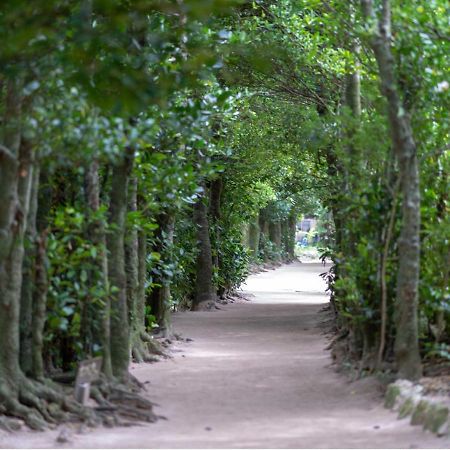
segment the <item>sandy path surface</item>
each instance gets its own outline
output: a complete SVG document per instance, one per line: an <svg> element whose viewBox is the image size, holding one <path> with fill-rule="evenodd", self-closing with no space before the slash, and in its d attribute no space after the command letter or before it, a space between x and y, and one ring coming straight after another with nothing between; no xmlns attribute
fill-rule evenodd
<svg viewBox="0 0 450 450"><path fill-rule="evenodd" d="M0 448L10 447L151 448L449 448L450 440L435 437L409 425L407 420L397 421L395 415L382 407L382 399L372 383L365 381L351 383L333 370L328 352L324 350L327 341L317 323L325 317L318 313L327 301L324 293L324 282L317 276L324 269L320 264L295 264L250 277L244 289L256 295L251 302L226 305L220 311L176 314L174 320L176 330L194 341L178 345L174 358L157 364L133 366L132 371L143 382L150 381L148 396L160 405L155 411L168 418L157 423L128 428L98 429L82 434L73 434L69 443L61 445L55 442L58 431L40 433L24 432L14 435L0 435Z"/></svg>

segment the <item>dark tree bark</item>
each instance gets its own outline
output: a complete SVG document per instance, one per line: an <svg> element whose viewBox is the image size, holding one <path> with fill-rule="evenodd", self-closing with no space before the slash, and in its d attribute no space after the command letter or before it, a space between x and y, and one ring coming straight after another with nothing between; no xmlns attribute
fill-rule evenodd
<svg viewBox="0 0 450 450"><path fill-rule="evenodd" d="M144 231L139 231L138 236L138 283L135 303L134 303L131 315L131 325L132 329L131 338L131 350L133 358L136 362L142 362L150 360L149 350L144 341L148 341L152 338L146 334L145 318L146 296L147 264L146 258L147 256L147 238Z"/></svg>
<svg viewBox="0 0 450 450"><path fill-rule="evenodd" d="M2 343L0 347L0 399L2 403L9 401L17 402L19 393L17 383L21 375L19 364L19 316L22 275L23 253L23 243L25 222L24 218L25 213L19 199L19 161L21 98L19 92L21 87L16 82L8 81L4 115L3 120L3 143L0 147L0 306L0 335Z"/></svg>
<svg viewBox="0 0 450 450"><path fill-rule="evenodd" d="M288 241L287 250L290 261L294 261L296 257L295 254L295 242L297 227L296 229L297 219L297 213L294 211L292 211L289 216L288 221Z"/></svg>
<svg viewBox="0 0 450 450"><path fill-rule="evenodd" d="M37 192L39 186L39 192L37 196L37 206L35 218L36 235L35 244L34 277L34 286L32 298L32 367L31 374L33 378L40 380L44 378L43 347L44 349L44 329L46 318L46 312L48 285L47 270L47 249L48 219L51 207L52 197L52 191L48 184L46 172L36 167L38 185L35 186Z"/></svg>
<svg viewBox="0 0 450 450"><path fill-rule="evenodd" d="M195 293L192 306L192 310L210 309L214 307L216 298L215 289L213 285L213 269L211 245L209 230L208 212L204 197L200 197L194 206L194 222L197 227L197 238L199 249L199 253L197 258L196 273L196 278Z"/></svg>
<svg viewBox="0 0 450 450"><path fill-rule="evenodd" d="M33 428L41 429L45 427L45 422L41 414L37 410L30 408L24 404L42 405L40 400L34 396L19 364L20 344L19 324L24 246L24 235L28 210L28 204L22 204L19 195L19 189L20 179L29 175L19 171L20 164L19 151L21 140L21 127L22 87L20 79L6 81L6 97L3 117L2 144L0 144L0 339L2 343L0 347L0 403L4 411L11 415L23 418Z"/></svg>
<svg viewBox="0 0 450 450"><path fill-rule="evenodd" d="M223 189L223 182L221 176L215 180L211 182L210 191L209 214L210 221L209 226L213 230L214 238L214 243L213 264L218 270L220 263L219 258L220 238L221 240L220 229L221 207L221 201Z"/></svg>
<svg viewBox="0 0 450 450"><path fill-rule="evenodd" d="M44 363L43 359L44 337L44 329L46 318L47 295L48 289L48 283L46 263L47 261L47 229L40 230L36 240L35 274L34 275L35 285L33 295L32 322L32 367L31 374L34 379L41 380L44 378Z"/></svg>
<svg viewBox="0 0 450 450"><path fill-rule="evenodd" d="M102 371L108 378L112 377L111 349L110 334L110 320L111 308L109 290L108 263L108 257L106 249L106 236L104 224L102 220L98 220L93 222L89 230L92 241L99 249L98 258L95 263L100 265L100 270L102 279L102 283L108 293L104 300L104 306L101 312L101 319L102 325L101 336L103 364ZM100 204L100 191L99 168L98 160L93 159L86 170L85 181L85 188L86 200L88 207L94 214L99 212Z"/></svg>
<svg viewBox="0 0 450 450"><path fill-rule="evenodd" d="M249 227L249 247L252 252L252 256L255 260L257 258L259 250L260 231L259 222L259 218L257 218L250 222Z"/></svg>
<svg viewBox="0 0 450 450"><path fill-rule="evenodd" d="M395 353L398 372L399 377L415 380L421 376L422 371L418 340L418 291L420 260L420 193L417 149L408 112L399 90L395 64L391 46L391 9L389 0L382 0L381 16L379 21L374 10L372 0L361 0L363 12L367 19L372 21L378 20L378 29L372 35L371 44L378 65L382 92L386 98L393 146L400 170L402 201L402 227L398 244L399 250L399 268L397 282L396 323Z"/></svg>
<svg viewBox="0 0 450 450"><path fill-rule="evenodd" d="M260 235L263 235L267 240L269 237L269 222L267 221L262 213L260 213L259 220Z"/></svg>
<svg viewBox="0 0 450 450"><path fill-rule="evenodd" d="M24 374L31 375L33 363L32 320L33 299L35 280L35 265L37 233L36 228L36 218L38 198L39 178L39 170L34 161L31 161L31 147L28 142L22 141L20 152L20 158L21 162L19 172L28 175L20 178L19 187L19 195L21 204L29 205L27 221L26 220L25 247L23 266L21 295L20 314L20 364Z"/></svg>
<svg viewBox="0 0 450 450"><path fill-rule="evenodd" d="M259 231L260 229L259 238L259 244L258 246L260 250L264 250L264 246L265 244L269 239L269 223L265 216L266 216L266 212L264 209L260 211L259 218ZM264 262L268 262L268 258L267 254L264 254Z"/></svg>
<svg viewBox="0 0 450 450"><path fill-rule="evenodd" d="M159 285L153 289L151 296L151 302L152 312L156 319L159 326L158 333L160 336L169 338L172 334L171 315L170 306L171 294L170 287L172 278L162 273L161 275L155 278L155 283ZM174 213L169 211L159 215L158 220L159 227L158 231L156 251L161 254L163 260L167 263L172 263L172 258L171 254L174 240L175 216Z"/></svg>
<svg viewBox="0 0 450 450"><path fill-rule="evenodd" d="M292 253L291 249L292 245L292 236L290 232L289 221L288 219L281 221L282 246L282 248L284 256L283 256L286 261L289 262L293 261Z"/></svg>
<svg viewBox="0 0 450 450"><path fill-rule="evenodd" d="M140 339L138 329L138 325L136 322L136 311L139 286L139 267L138 244L138 232L135 227L127 228L125 243L125 256L126 264L127 286L127 302L129 313L131 340L131 345L133 348L133 343ZM137 177L131 177L128 187L128 211L133 213L137 211Z"/></svg>
<svg viewBox="0 0 450 450"><path fill-rule="evenodd" d="M387 267L390 247L393 234L397 209L398 193L398 182L393 193L390 215L388 224L383 230L382 236L383 250L381 258L380 267L381 300L380 314L381 318L380 331L380 339L377 358L377 367L381 370L386 343L386 339L388 320L388 299L387 276Z"/></svg>
<svg viewBox="0 0 450 450"><path fill-rule="evenodd" d="M127 208L127 197L128 183L134 159L134 151L130 148L126 148L122 161L113 166L110 197L109 220L111 227L107 237L107 244L109 252L108 265L108 272L111 289L111 308L110 329L111 359L113 375L122 379L128 376L128 370L130 358L130 343L129 320L127 301L127 280L125 266L125 223Z"/></svg>
<svg viewBox="0 0 450 450"><path fill-rule="evenodd" d="M136 320L137 324L141 327L141 332L145 332L145 317L146 295L147 269L147 236L145 231L140 231L138 235L138 287L136 307Z"/></svg>
<svg viewBox="0 0 450 450"><path fill-rule="evenodd" d="M278 251L282 251L282 237L281 222L279 221L269 222L269 238L271 242L275 245Z"/></svg>

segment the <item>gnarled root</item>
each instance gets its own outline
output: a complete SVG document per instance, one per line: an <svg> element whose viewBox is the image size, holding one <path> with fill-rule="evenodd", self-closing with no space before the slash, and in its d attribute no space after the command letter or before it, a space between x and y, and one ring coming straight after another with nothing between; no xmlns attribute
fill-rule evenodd
<svg viewBox="0 0 450 450"><path fill-rule="evenodd" d="M120 387L116 387L112 391L111 395L108 400L114 405L116 406L118 414L123 417L139 421L154 422L159 418L153 413L152 409L154 405L152 402L138 394L124 389Z"/></svg>
<svg viewBox="0 0 450 450"><path fill-rule="evenodd" d="M144 385L132 375L128 373L127 377L120 382L117 380L108 380L102 379L93 386L91 390L91 398L97 402L98 406L95 410L102 420L104 425L108 427L116 425L126 426L135 424L142 421L149 422L155 422L158 418L153 412L153 403L141 395L140 392L146 389ZM125 422L121 419L131 419L132 422Z"/></svg>
<svg viewBox="0 0 450 450"><path fill-rule="evenodd" d="M169 356L164 350L159 342L154 338L147 333L142 333L141 336L142 339L145 343L148 350L151 354L161 356L165 358L169 357Z"/></svg>
<svg viewBox="0 0 450 450"><path fill-rule="evenodd" d="M82 405L73 399L71 389L69 396L64 389L52 382L31 380L25 377L21 377L16 389L11 388L5 383L0 386L0 429L11 431L20 427L20 422L9 417L14 417L22 420L31 428L35 430L42 430L70 420L84 422L91 427L102 423L106 426L125 425L131 425L137 421L154 422L158 418L153 412L153 403L139 394L146 387L129 373L126 378L120 382L101 377L91 389L91 397L98 406L93 408Z"/></svg>
<svg viewBox="0 0 450 450"><path fill-rule="evenodd" d="M6 383L0 393L0 415L15 417L21 419L31 428L37 430L43 430L49 427L71 419L76 420L84 420L90 422L95 421L95 415L92 410L84 407L73 400L58 386L45 380L38 381L29 379L24 376L21 376L16 389L6 390ZM0 417L1 421L5 429L9 429L14 422L6 417Z"/></svg>
<svg viewBox="0 0 450 450"><path fill-rule="evenodd" d="M4 401L5 409L8 415L21 419L32 429L42 431L47 428L47 423L40 413L36 410L32 408L28 407L24 405L18 400L14 398L11 398Z"/></svg>
<svg viewBox="0 0 450 450"><path fill-rule="evenodd" d="M162 345L154 338L145 332L141 332L139 336L136 340L132 347L132 352L133 360L139 363L145 362L149 363L158 362L162 358L170 358L169 354L165 352Z"/></svg>
<svg viewBox="0 0 450 450"><path fill-rule="evenodd" d="M16 419L11 418L3 416L0 416L0 430L7 431L5 432L10 432L17 431L21 429L21 423Z"/></svg>

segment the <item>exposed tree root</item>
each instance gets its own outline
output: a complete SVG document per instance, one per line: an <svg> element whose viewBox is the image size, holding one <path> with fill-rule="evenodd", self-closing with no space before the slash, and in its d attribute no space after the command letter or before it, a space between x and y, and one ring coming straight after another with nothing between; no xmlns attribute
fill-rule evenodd
<svg viewBox="0 0 450 450"><path fill-rule="evenodd" d="M145 343L150 353L154 355L158 355L163 357L167 357L169 356L163 349L160 343L154 338L147 333L142 333L141 337Z"/></svg>
<svg viewBox="0 0 450 450"><path fill-rule="evenodd" d="M95 399L98 405L96 411L101 417L105 426L123 425L122 418L130 419L147 422L155 422L158 418L153 412L153 403L139 394L140 391L145 390L145 386L130 374L122 384L114 381L107 384L103 383L99 386L94 386L91 392L91 398Z"/></svg>
<svg viewBox="0 0 450 450"><path fill-rule="evenodd" d="M47 428L48 424L42 416L38 411L32 408L26 406L14 398L10 398L4 402L6 411L8 415L21 419L32 429L42 431Z"/></svg>
<svg viewBox="0 0 450 450"><path fill-rule="evenodd" d="M216 305L215 299L212 299L204 301L200 303L199 303L192 308L193 311L210 311L215 309Z"/></svg>
<svg viewBox="0 0 450 450"><path fill-rule="evenodd" d="M141 332L139 337L132 347L132 355L134 361L140 363L145 362L149 363L158 362L162 358L169 358L170 356L163 348L159 341L147 333L145 332Z"/></svg>
<svg viewBox="0 0 450 450"><path fill-rule="evenodd" d="M139 422L155 422L158 418L152 411L153 403L139 394L146 387L133 376L129 374L124 381L110 380L103 376L91 389L91 399L95 400L89 407L81 405L72 398L72 388L69 393L52 381L47 382L35 381L24 377L15 395L11 392L0 391L0 429L7 431L13 431L20 427L20 422L10 417L23 420L27 426L35 430L43 430L61 423L72 421L85 423L89 426L96 426L102 423L106 426L124 425Z"/></svg>

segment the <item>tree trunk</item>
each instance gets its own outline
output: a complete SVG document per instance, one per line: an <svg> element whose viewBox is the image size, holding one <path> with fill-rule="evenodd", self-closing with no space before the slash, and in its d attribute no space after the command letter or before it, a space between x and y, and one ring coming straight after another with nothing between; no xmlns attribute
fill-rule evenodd
<svg viewBox="0 0 450 450"><path fill-rule="evenodd" d="M47 274L47 249L48 219L52 200L51 189L48 189L46 183L42 189L41 186L46 180L46 173L42 172L36 162L33 185L29 215L29 220L33 220L34 235L33 250L34 248L33 263L33 280L31 316L31 367L28 373L35 379L42 380L44 377L44 366L43 359L44 339L43 335L46 317L46 312L48 285Z"/></svg>
<svg viewBox="0 0 450 450"><path fill-rule="evenodd" d="M131 339L132 343L136 336L137 331L136 316L137 299L139 287L139 268L138 245L138 232L135 226L128 228L126 233L125 246L126 273L127 277L127 302L129 314ZM128 186L128 211L134 214L137 210L137 177L132 177Z"/></svg>
<svg viewBox="0 0 450 450"><path fill-rule="evenodd" d="M144 234L140 239L138 231L135 227L127 231L127 235L125 248L127 281L127 302L129 311L130 329L130 337L131 353L135 361L140 362L149 360L149 353L144 342L144 339L148 341L152 338L146 335L145 328L145 290L146 268L146 239ZM134 177L130 180L128 192L128 211L135 212L138 210L137 197L138 184L137 179Z"/></svg>
<svg viewBox="0 0 450 450"><path fill-rule="evenodd" d="M252 258L255 259L258 257L259 247L260 234L259 221L257 217L256 219L252 220L249 225L249 247L252 253Z"/></svg>
<svg viewBox="0 0 450 450"><path fill-rule="evenodd" d="M288 219L281 221L280 225L281 227L282 249L283 253L283 257L286 261L290 262L291 260L289 253L290 239L290 233Z"/></svg>
<svg viewBox="0 0 450 450"><path fill-rule="evenodd" d="M269 222L264 218L263 214L260 214L259 217L259 218L260 238L262 234L267 240L269 237Z"/></svg>
<svg viewBox="0 0 450 450"><path fill-rule="evenodd" d="M398 245L399 249L399 268L397 282L396 321L395 355L399 377L414 380L418 379L422 374L418 338L418 292L420 257L420 197L419 174L416 143L414 139L409 116L404 103L401 98L396 77L395 63L391 47L391 16L390 4L389 0L383 0L382 5L381 18L378 23L378 30L374 32L371 43L378 66L381 83L381 89L388 103L388 114L390 125L393 145L400 170L402 201L402 226ZM375 20L376 17L371 0L361 0L363 11L369 20Z"/></svg>
<svg viewBox="0 0 450 450"><path fill-rule="evenodd" d="M28 205L21 203L19 196L19 179L28 175L19 171L19 151L21 139L21 113L22 99L21 92L22 86L20 80L7 80L6 95L3 117L3 142L0 146L0 339L2 343L0 347L0 403L4 412L25 419L28 425L34 428L41 429L45 427L45 422L37 411L29 408L24 405L26 399L31 399L26 380L19 363L20 341L19 325L24 247L24 237Z"/></svg>
<svg viewBox="0 0 450 450"><path fill-rule="evenodd" d="M341 164L343 175L339 188L339 194L344 194L341 203L340 213L342 223L358 220L359 209L354 208L349 212L342 213L342 210L347 210L350 205L354 202L355 193L360 192L360 181L365 179L361 171L361 155L358 147L354 142L355 135L359 124L361 113L361 105L360 78L359 67L352 68L353 72L347 75L345 87L345 104L350 111L353 119L347 123L344 130L347 142L346 149L346 159L345 164ZM342 242L342 250L345 257L350 258L354 256L360 236L347 227L345 238ZM357 56L359 50L358 46L352 43L350 50Z"/></svg>
<svg viewBox="0 0 450 450"><path fill-rule="evenodd" d="M0 337L2 344L0 348L0 403L5 403L10 399L17 402L18 396L18 381L22 375L19 366L19 318L21 287L22 283L23 243L25 220L25 213L19 199L19 179L20 115L21 98L19 92L20 87L14 81L8 81L4 118L3 144L0 148L0 293Z"/></svg>
<svg viewBox="0 0 450 450"><path fill-rule="evenodd" d="M144 231L140 231L138 234L138 284L137 295L132 316L132 327L131 344L132 356L136 362L144 362L147 358L148 349L146 347L143 339L146 334L145 317L146 295L147 267L147 263L146 259L147 255L147 238Z"/></svg>
<svg viewBox="0 0 450 450"><path fill-rule="evenodd" d="M200 197L194 206L194 222L197 227L197 238L199 250L196 267L196 278L195 293L192 306L192 310L210 309L215 305L215 290L213 284L213 269L211 245L209 230L209 226L207 208L204 197Z"/></svg>
<svg viewBox="0 0 450 450"><path fill-rule="evenodd" d="M213 232L213 237L214 249L212 257L213 257L213 263L214 267L218 269L220 264L219 258L220 238L221 238L220 233L221 204L221 200L223 188L223 182L221 176L215 180L211 182L210 193L209 213L210 221L210 228Z"/></svg>
<svg viewBox="0 0 450 450"><path fill-rule="evenodd" d="M287 250L290 261L294 261L296 257L295 254L295 242L297 227L296 229L297 215L295 212L291 212L289 217L288 220L288 243Z"/></svg>
<svg viewBox="0 0 450 450"><path fill-rule="evenodd" d="M25 250L22 273L21 303L20 306L20 364L23 371L27 375L31 374L33 365L32 350L32 320L33 298L35 279L35 265L36 241L37 237L36 228L36 218L38 198L39 176L39 171L36 166L35 161L31 161L31 148L28 143L22 142L20 153L21 164L19 170L20 174L27 174L27 176L20 178L19 187L19 195L21 204L29 205L25 238Z"/></svg>
<svg viewBox="0 0 450 450"><path fill-rule="evenodd" d="M282 251L282 237L281 224L280 220L275 222L270 222L269 225L269 238L271 242L275 245L278 251Z"/></svg>
<svg viewBox="0 0 450 450"><path fill-rule="evenodd" d="M108 272L111 289L111 308L110 329L111 359L113 375L122 379L127 377L130 358L130 343L129 322L127 302L127 280L125 266L125 250L124 246L125 230L125 223L127 208L127 198L128 182L134 160L134 151L130 148L126 148L122 161L113 166L109 212L109 222L111 226L107 238L107 244L109 252L108 265Z"/></svg>
<svg viewBox="0 0 450 450"><path fill-rule="evenodd" d="M52 204L52 190L48 182L46 171L39 170L39 191L37 197L37 209L35 218L36 224L35 258L34 265L34 287L32 301L32 365L31 376L36 379L42 379L44 375L43 351L44 345L44 329L46 317L46 310L48 286L47 271L48 264L47 257L47 249L48 219Z"/></svg>
<svg viewBox="0 0 450 450"><path fill-rule="evenodd" d="M110 319L111 309L110 290L108 272L108 260L104 222L100 219L93 222L90 231L93 244L97 246L98 250L98 258L94 263L100 265L100 270L102 279L102 283L107 293L101 313L102 331L101 329L102 350L103 364L102 371L108 378L112 377L111 349L110 334ZM94 159L89 165L87 169L85 178L86 200L89 208L94 214L99 212L100 204L100 192L99 169L98 161Z"/></svg>
<svg viewBox="0 0 450 450"><path fill-rule="evenodd" d="M381 258L380 269L381 299L380 314L381 323L380 326L380 339L377 357L377 368L381 369L385 349L388 320L388 302L387 273L387 269L389 254L397 210L398 184L397 182L392 198L391 208L388 225L383 230L382 236L383 250Z"/></svg>
<svg viewBox="0 0 450 450"><path fill-rule="evenodd" d="M155 283L159 285L152 290L152 312L156 319L159 326L158 334L163 337L170 337L172 333L170 304L171 298L170 288L172 280L172 276L163 273L155 279ZM156 251L160 253L163 261L167 264L172 264L172 250L174 239L175 217L174 212L168 212L161 214L158 218L159 229L158 240L158 244Z"/></svg>
<svg viewBox="0 0 450 450"><path fill-rule="evenodd" d="M39 230L36 242L35 275L35 286L33 296L32 323L32 369L31 374L34 379L41 380L44 378L44 364L43 359L44 337L44 330L46 318L47 295L48 291L47 264L47 229Z"/></svg>

